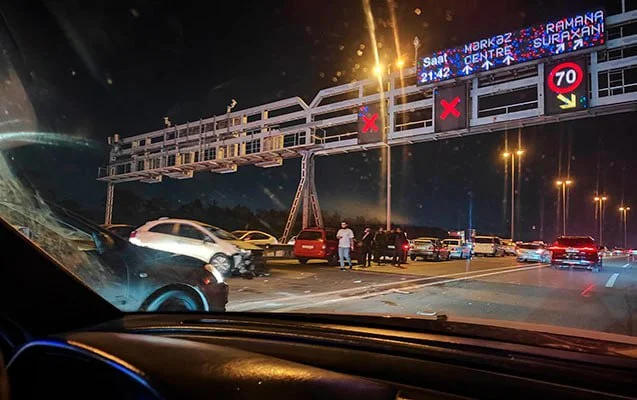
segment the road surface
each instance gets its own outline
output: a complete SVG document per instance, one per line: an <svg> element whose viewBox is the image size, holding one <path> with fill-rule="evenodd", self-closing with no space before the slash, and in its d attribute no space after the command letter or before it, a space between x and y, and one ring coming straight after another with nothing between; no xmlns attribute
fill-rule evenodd
<svg viewBox="0 0 637 400"><path fill-rule="evenodd" d="M303 266L294 261L278 261L270 263L270 276L249 280L234 278L229 280L230 294L227 311L267 311L272 312L397 314L418 317L433 312L450 316L504 320L591 330L637 336L637 262L629 262L626 257L605 258L602 272L596 273L584 270L570 269L555 270L546 265L530 263L518 263L513 257L493 258L476 258L470 261L456 260L445 262L411 262L403 268L384 265L343 271L320 262L312 263Z"/></svg>

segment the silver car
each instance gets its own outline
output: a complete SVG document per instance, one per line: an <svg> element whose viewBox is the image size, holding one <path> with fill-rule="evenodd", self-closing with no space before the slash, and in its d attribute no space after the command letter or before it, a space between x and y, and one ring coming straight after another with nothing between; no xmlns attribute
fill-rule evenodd
<svg viewBox="0 0 637 400"><path fill-rule="evenodd" d="M517 261L522 262L533 262L550 263L551 259L551 253L544 245L536 243L523 243L518 245L516 249L517 257Z"/></svg>

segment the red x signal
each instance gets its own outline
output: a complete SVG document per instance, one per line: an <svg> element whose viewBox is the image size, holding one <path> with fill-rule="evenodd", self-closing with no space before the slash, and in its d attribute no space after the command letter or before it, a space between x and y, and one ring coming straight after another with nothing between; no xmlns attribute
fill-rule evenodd
<svg viewBox="0 0 637 400"><path fill-rule="evenodd" d="M366 133L371 130L373 132L378 132L379 128L376 124L376 122L379 116L378 113L375 113L368 117L364 115L362 117L364 124L363 128L362 129L362 133Z"/></svg>
<svg viewBox="0 0 637 400"><path fill-rule="evenodd" d="M443 107L443 111L440 116L440 119L445 120L450 114L454 117L457 118L461 116L460 111L455 107L459 104L461 100L459 96L457 96L450 102L444 99L440 101L441 106Z"/></svg>

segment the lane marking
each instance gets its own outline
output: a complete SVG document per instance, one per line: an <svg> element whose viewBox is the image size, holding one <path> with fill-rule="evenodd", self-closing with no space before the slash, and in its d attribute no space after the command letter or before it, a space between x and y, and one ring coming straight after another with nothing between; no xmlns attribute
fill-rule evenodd
<svg viewBox="0 0 637 400"><path fill-rule="evenodd" d="M245 311L244 308L252 309L256 306L288 301L298 299L307 299L325 296L342 294L354 291L404 285L405 284L428 281L439 279L484 272L506 270L523 270L526 268L518 268L523 266L529 268L540 268L546 266L540 263L534 263L532 264L523 264L479 270L480 271L466 271L452 274L440 275L418 278L408 280L385 282L386 283L373 284L361 287L353 287L325 292L321 292L309 295L298 295L294 296L260 300L249 302L238 303L236 307L232 307L232 311ZM470 275L470 277L475 275Z"/></svg>
<svg viewBox="0 0 637 400"><path fill-rule="evenodd" d="M536 265L523 268L519 268L502 271L493 272L439 281L404 287L401 287L401 290L410 290L433 286L466 280L470 279L510 273L529 270L532 270L547 267L544 265ZM379 292L369 293L354 296L329 299L308 304L293 305L288 307L275 310L278 312L288 312L320 305L324 305L359 299L381 296L387 294L393 293L395 289L390 289Z"/></svg>
<svg viewBox="0 0 637 400"><path fill-rule="evenodd" d="M615 273L611 275L611 276L608 280L605 286L609 288L613 287L619 275L618 273Z"/></svg>
<svg viewBox="0 0 637 400"><path fill-rule="evenodd" d="M589 292L596 286L594 285L596 284L592 283L581 292L581 296L585 297L589 297Z"/></svg>
<svg viewBox="0 0 637 400"><path fill-rule="evenodd" d="M624 269L628 267L629 265L630 267L630 263L627 263L623 265L622 268L624 268Z"/></svg>

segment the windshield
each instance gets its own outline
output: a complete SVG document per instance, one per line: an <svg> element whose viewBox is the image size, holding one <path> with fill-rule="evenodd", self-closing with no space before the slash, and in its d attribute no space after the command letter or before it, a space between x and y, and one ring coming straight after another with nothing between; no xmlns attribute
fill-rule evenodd
<svg viewBox="0 0 637 400"><path fill-rule="evenodd" d="M225 240L231 240L229 241L239 240L236 236L220 228L214 226L202 224L200 225L211 232L218 238Z"/></svg>
<svg viewBox="0 0 637 400"><path fill-rule="evenodd" d="M35 1L3 8L0 35L0 217L113 305L128 312L161 310L167 304L186 311L329 313L427 318L430 313L444 314L449 320L545 327L614 333L620 337L637 336L637 261L631 252L605 249L637 249L636 186L637 56L637 2L612 0L557 2L518 1L513 3L479 1L229 2L227 14L212 14L201 5L175 1L71 2ZM160 295L176 287L193 289L173 297Z"/></svg>

